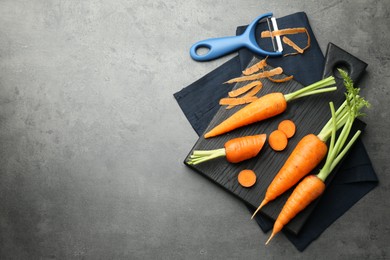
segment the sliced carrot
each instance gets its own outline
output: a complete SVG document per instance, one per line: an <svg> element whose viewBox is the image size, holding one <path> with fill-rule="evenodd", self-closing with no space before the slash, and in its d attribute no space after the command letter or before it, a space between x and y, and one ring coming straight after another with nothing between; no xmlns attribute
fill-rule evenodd
<svg viewBox="0 0 390 260"><path fill-rule="evenodd" d="M291 120L286 119L286 120L281 121L278 126L278 130L284 132L287 138L291 138L295 134L296 130L296 126L294 122Z"/></svg>
<svg viewBox="0 0 390 260"><path fill-rule="evenodd" d="M285 149L287 147L288 141L287 137L284 132L283 132L279 130L274 130L269 136L268 140L269 144L273 150L277 151L281 151Z"/></svg>
<svg viewBox="0 0 390 260"><path fill-rule="evenodd" d="M256 178L257 180L256 173L255 175L254 171L247 169L243 170L238 174L238 181L240 185L247 188L252 187L256 182Z"/></svg>
<svg viewBox="0 0 390 260"><path fill-rule="evenodd" d="M244 93L250 90L258 85L262 85L263 84L259 81L255 81L241 87L231 91L228 94L229 97L236 97L243 94Z"/></svg>
<svg viewBox="0 0 390 260"><path fill-rule="evenodd" d="M241 72L243 73L243 74L247 76L259 71L260 70L267 66L266 59L267 61L268 56L264 59L263 59L255 64Z"/></svg>
<svg viewBox="0 0 390 260"><path fill-rule="evenodd" d="M281 83L289 81L293 79L293 75L289 76L288 76L284 78L278 79L277 79L270 77L266 77L271 81L277 83Z"/></svg>
<svg viewBox="0 0 390 260"><path fill-rule="evenodd" d="M297 45L290 39L286 36L285 35L282 39L283 42L290 46L299 53L301 54L305 51L302 49Z"/></svg>
<svg viewBox="0 0 390 260"><path fill-rule="evenodd" d="M279 75L283 73L283 69L280 67L278 67L271 70L258 73L247 76L245 76L234 78L224 83L228 83L228 84L246 81L255 80L263 78L270 77L277 75Z"/></svg>

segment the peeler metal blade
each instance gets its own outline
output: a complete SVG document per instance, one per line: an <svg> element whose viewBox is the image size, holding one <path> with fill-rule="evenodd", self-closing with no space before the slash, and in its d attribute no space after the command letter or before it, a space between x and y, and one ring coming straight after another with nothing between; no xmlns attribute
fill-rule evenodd
<svg viewBox="0 0 390 260"><path fill-rule="evenodd" d="M278 31L279 30L278 27L275 17L271 17L266 19L267 22L271 37L272 44L273 46L273 50L278 52L282 52L283 51L283 47L281 41L281 37L278 35L274 36L273 33L274 31Z"/></svg>

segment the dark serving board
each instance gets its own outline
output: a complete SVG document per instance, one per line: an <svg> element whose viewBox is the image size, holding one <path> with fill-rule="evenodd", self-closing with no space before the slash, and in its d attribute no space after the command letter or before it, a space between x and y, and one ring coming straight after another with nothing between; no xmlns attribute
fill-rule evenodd
<svg viewBox="0 0 390 260"><path fill-rule="evenodd" d="M335 70L336 67L341 67L347 70L354 81L358 80L365 70L367 64L331 43L328 46L323 77L335 75L338 91L300 98L289 103L286 111L282 114L267 120L237 129L227 134L205 140L202 135L189 153L184 163L256 209L264 197L267 187L301 138L310 133L318 134L321 129L331 116L328 102L333 101L336 109L344 100L344 88L342 80ZM265 133L269 135L283 119L291 119L296 123L297 129L296 135L289 140L288 147L282 152L274 152L266 142L259 155L254 158L237 164L228 163L225 158L220 158L197 165L188 165L186 161L193 150L204 150L222 148L225 142L235 137ZM274 83L266 79L262 79L263 87L258 95L261 96L271 92L280 92L287 94L303 87L300 83L293 80L283 83ZM276 218L285 202L292 191L292 189L262 208L261 213L272 219ZM285 228L297 234L316 205L314 203L293 219ZM237 176L242 169L253 169L257 176L257 183L250 188L241 187L238 183ZM241 106L228 110L221 107L210 123L206 131L208 131L242 107ZM234 89L244 85L248 82L244 82L235 84ZM255 64L260 59L254 58L248 66ZM312 172L317 173L320 166Z"/></svg>

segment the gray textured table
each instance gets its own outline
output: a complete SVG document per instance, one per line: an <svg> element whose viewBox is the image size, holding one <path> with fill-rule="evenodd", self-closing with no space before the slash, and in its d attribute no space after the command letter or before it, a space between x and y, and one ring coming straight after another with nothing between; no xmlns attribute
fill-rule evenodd
<svg viewBox="0 0 390 260"><path fill-rule="evenodd" d="M188 1L118 1L0 0L0 258L115 259L235 259L390 259L389 198L390 194L389 163L389 130L390 31L390 1L326 1L322 4L310 1L244 1ZM320 238L300 254L283 235L277 236L268 247L263 246L268 234L263 234L241 202L183 165L183 159L198 138L171 95L228 60L231 56L207 63L199 63L190 59L188 51L193 42L210 37L233 35L237 26L246 24L259 14L272 10L277 17L305 10L323 52L329 40L370 64L361 83L368 86L362 94L373 104L365 120L368 125L363 139L380 180L380 185L366 196L322 234Z"/></svg>

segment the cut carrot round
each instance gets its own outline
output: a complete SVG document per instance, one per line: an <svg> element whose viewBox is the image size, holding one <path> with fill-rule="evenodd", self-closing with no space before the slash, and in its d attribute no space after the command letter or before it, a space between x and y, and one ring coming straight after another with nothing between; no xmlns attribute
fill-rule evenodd
<svg viewBox="0 0 390 260"><path fill-rule="evenodd" d="M255 173L251 170L247 169L243 170L238 174L238 181L241 186L248 188L253 186L256 182L256 178L257 178Z"/></svg>
<svg viewBox="0 0 390 260"><path fill-rule="evenodd" d="M296 129L295 123L291 120L286 119L286 120L281 121L278 126L278 130L284 132L287 138L290 138L295 135Z"/></svg>
<svg viewBox="0 0 390 260"><path fill-rule="evenodd" d="M274 130L269 136L268 142L272 149L276 151L281 151L285 149L287 147L288 141L286 134L283 131L279 130Z"/></svg>

